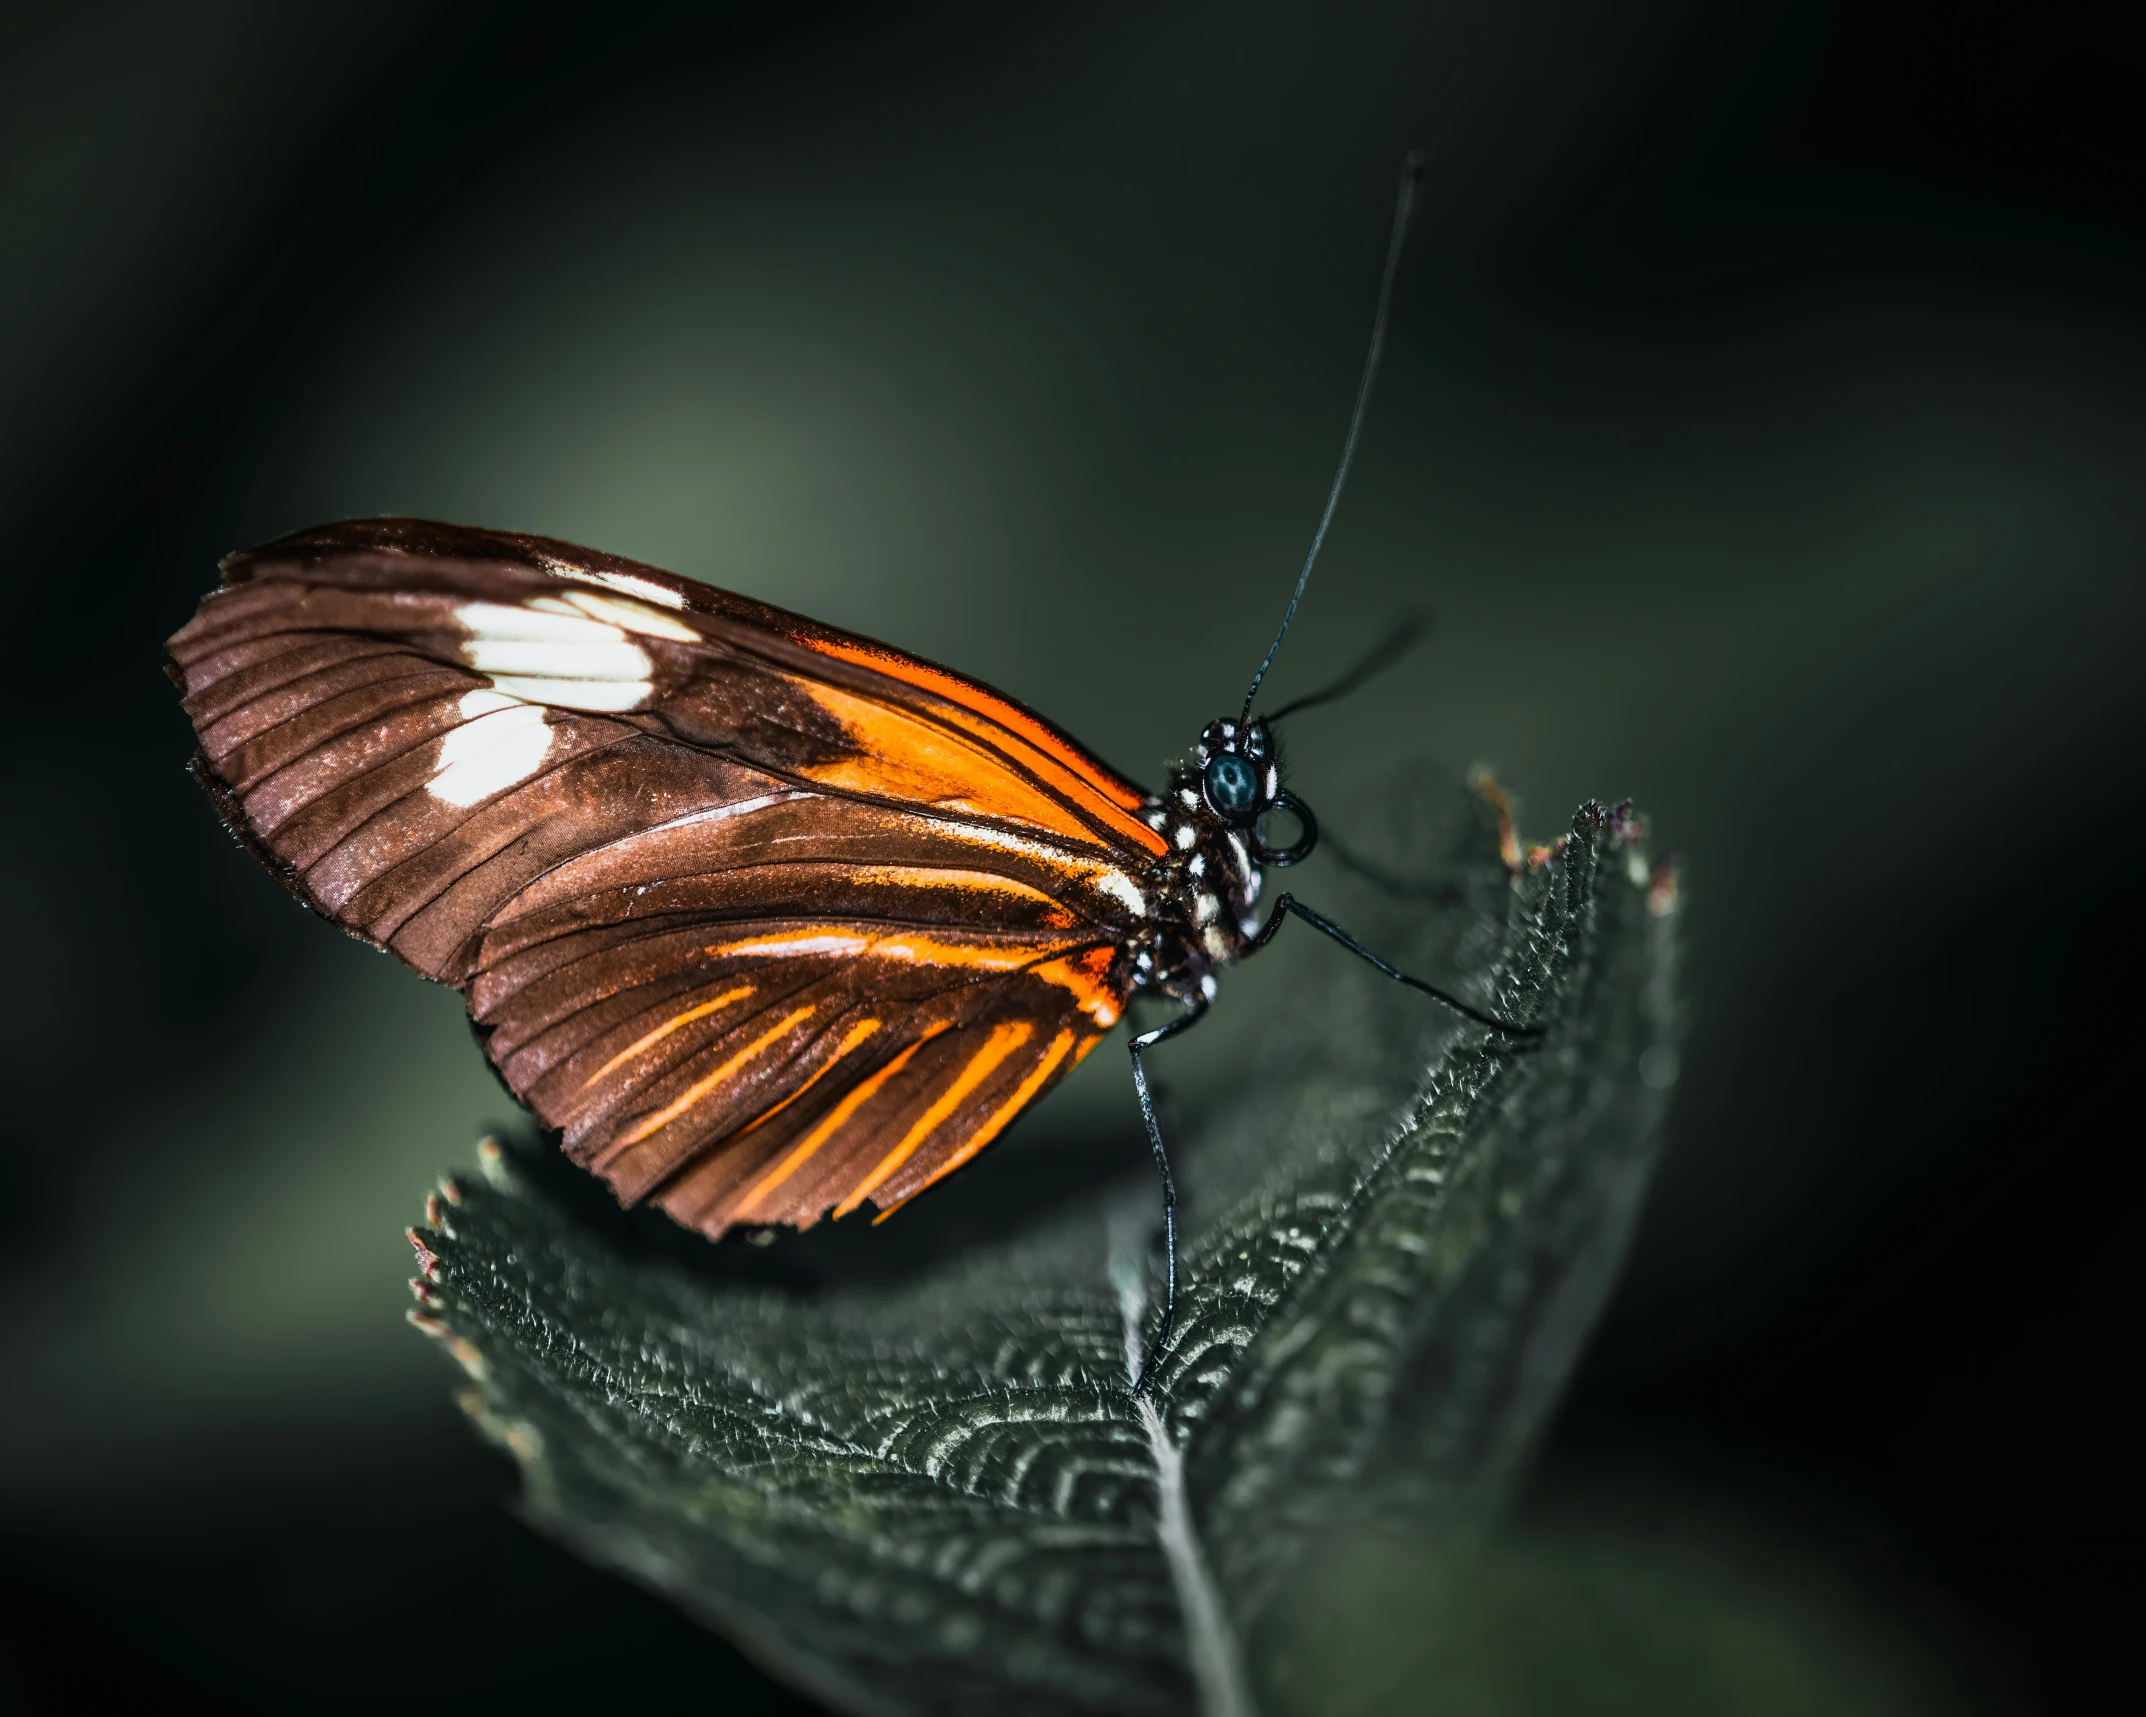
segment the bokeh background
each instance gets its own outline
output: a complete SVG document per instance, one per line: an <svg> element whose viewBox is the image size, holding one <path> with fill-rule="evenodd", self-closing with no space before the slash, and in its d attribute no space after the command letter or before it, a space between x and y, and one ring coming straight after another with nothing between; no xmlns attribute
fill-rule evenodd
<svg viewBox="0 0 2146 1717"><path fill-rule="evenodd" d="M437 1354L402 1327L403 1222L503 1105L447 995L305 917L233 849L182 772L189 739L159 657L226 550L334 516L398 511L563 535L725 584L980 673L1152 779L1256 661L1318 510L1355 382L1399 156L1426 151L1425 202L1359 471L1274 687L1284 697L1340 666L1407 605L1436 614L1434 639L1357 703L1298 723L1293 778L1316 807L1350 807L1400 754L1495 765L1546 834L1585 796L1635 796L1686 868L1691 1024L1668 1152L1625 1277L1492 1571L1459 1596L1380 1576L1351 1591L1402 1642L1448 1630L1443 1681L1395 1683L1396 1710L2083 1711L2123 1666L2135 1288L2119 1252L2141 1216L2136 1063L2146 822L2146 162L2137 10L1902 1L1025 8L168 1L7 10L0 20L0 538L9 662L0 841L10 975L0 1182L0 1705L59 1711L213 1698L229 1710L546 1709L594 1699L795 1708L724 1644L515 1523L510 1469L469 1435ZM1007 1145L1140 1153L1121 1066L1103 1055ZM1229 1071L1273 983L1254 964L1174 1074L1188 1101Z"/></svg>

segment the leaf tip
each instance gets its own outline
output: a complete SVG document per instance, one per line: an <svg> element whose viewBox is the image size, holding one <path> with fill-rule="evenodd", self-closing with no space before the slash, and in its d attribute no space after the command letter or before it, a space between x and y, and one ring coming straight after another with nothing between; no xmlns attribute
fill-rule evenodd
<svg viewBox="0 0 2146 1717"><path fill-rule="evenodd" d="M492 1410L479 1390L472 1388L459 1391L454 1398L457 1405L488 1440L505 1449L523 1466L530 1466L541 1460L544 1453L544 1438L536 1427L525 1421L507 1419Z"/></svg>
<svg viewBox="0 0 2146 1717"><path fill-rule="evenodd" d="M465 1372L474 1379L481 1381L487 1376L487 1367L482 1355L472 1344L458 1334L441 1318L413 1309L405 1313L407 1321L420 1332L442 1343Z"/></svg>
<svg viewBox="0 0 2146 1717"><path fill-rule="evenodd" d="M1651 915L1658 919L1670 916L1677 910L1679 903L1679 867L1675 858L1671 856L1660 861L1655 867L1649 884L1648 909Z"/></svg>

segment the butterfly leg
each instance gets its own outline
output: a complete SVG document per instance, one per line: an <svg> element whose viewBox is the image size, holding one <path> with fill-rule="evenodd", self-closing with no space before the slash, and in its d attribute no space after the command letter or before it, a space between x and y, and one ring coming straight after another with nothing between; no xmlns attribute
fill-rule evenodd
<svg viewBox="0 0 2146 1717"><path fill-rule="evenodd" d="M1468 1019L1517 1038L1541 1037L1545 1028L1508 1021L1477 1009L1448 992L1398 970L1354 940L1347 932L1295 899L1293 895L1284 892L1276 902L1268 918L1253 941L1253 948L1263 947L1273 939L1287 916L1295 915L1394 980L1428 995Z"/></svg>
<svg viewBox="0 0 2146 1717"><path fill-rule="evenodd" d="M1132 1390L1136 1397L1145 1393L1173 1328L1177 1297L1176 1195L1173 1178L1142 1059L1144 1051L1190 1028L1203 1017L1209 1005L1204 997L1194 997L1179 1018L1130 1039L1129 1050L1139 1103L1162 1186L1164 1215L1165 1287L1163 1311L1157 1332L1142 1361Z"/></svg>

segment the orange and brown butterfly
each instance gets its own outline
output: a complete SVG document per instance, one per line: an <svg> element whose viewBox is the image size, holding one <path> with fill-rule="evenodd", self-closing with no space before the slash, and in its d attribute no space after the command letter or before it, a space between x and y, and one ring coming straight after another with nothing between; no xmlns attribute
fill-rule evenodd
<svg viewBox="0 0 2146 1717"><path fill-rule="evenodd" d="M542 538L383 518L311 530L226 560L223 583L169 646L201 744L196 767L232 828L312 907L465 995L489 1056L514 1093L626 1202L648 1199L713 1236L738 1223L803 1223L871 1201L886 1212L975 1154L1094 1047L1147 976L1183 962L1165 927L1202 914L1240 941L1254 883L1243 835L1201 829L1198 853L1182 844L1192 827L1031 712L975 683L897 651L679 577ZM1191 864L1224 890L1174 912L1167 880ZM1201 924L1192 941L1223 951L1222 931Z"/></svg>
<svg viewBox="0 0 2146 1717"><path fill-rule="evenodd" d="M1268 940L1291 911L1396 978L1497 1030L1525 1031L1387 966L1286 893L1256 918L1264 868L1297 862L1317 839L1252 702L1305 586L1350 461L1346 451L1286 616L1236 720L1217 719L1160 795L1141 790L1042 718L972 680L886 646L654 568L543 538L400 519L353 520L228 557L222 583L168 647L201 746L194 767L230 828L300 899L465 996L488 1055L511 1090L624 1202L650 1201L712 1237L740 1224L806 1224L870 1204L885 1215L973 1157L1097 1045L1141 991L1179 1004L1177 1018L1130 1041L1134 1079L1164 1188L1166 1288L1154 1352L1167 1340L1175 1301L1174 1192L1140 1054L1203 1015L1220 970ZM1415 181L1405 176L1349 451L1361 426ZM1299 821L1293 846L1265 845L1265 818L1281 810Z"/></svg>

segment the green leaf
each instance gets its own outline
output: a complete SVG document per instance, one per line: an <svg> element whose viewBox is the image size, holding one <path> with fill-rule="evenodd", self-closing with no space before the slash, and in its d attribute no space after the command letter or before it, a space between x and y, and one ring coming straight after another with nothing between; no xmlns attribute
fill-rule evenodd
<svg viewBox="0 0 2146 1717"><path fill-rule="evenodd" d="M1243 1712L1287 1698L1263 1626L1340 1537L1401 1519L1456 1547L1508 1487L1597 1313L1631 1227L1675 1063L1671 923L1627 819L1587 806L1554 857L1509 879L1479 816L1442 838L1461 855L1405 912L1359 900L1351 924L1421 971L1549 1034L1527 1047L1453 1018L1323 945L1302 954L1288 1014L1229 1099L1173 1131L1190 1213L1178 1331L1152 1408L1129 1394L1128 1356L1155 1321L1144 1287L1160 1279L1151 1180L1071 1199L1038 1228L879 1287L786 1288L736 1277L751 1266L780 1274L786 1249L666 1245L491 1145L482 1178L446 1186L419 1232L421 1327L445 1340L475 1380L463 1404L522 1463L531 1518L584 1553L664 1592L831 1707L854 1712ZM1399 850L1438 851L1400 800L1414 820Z"/></svg>

